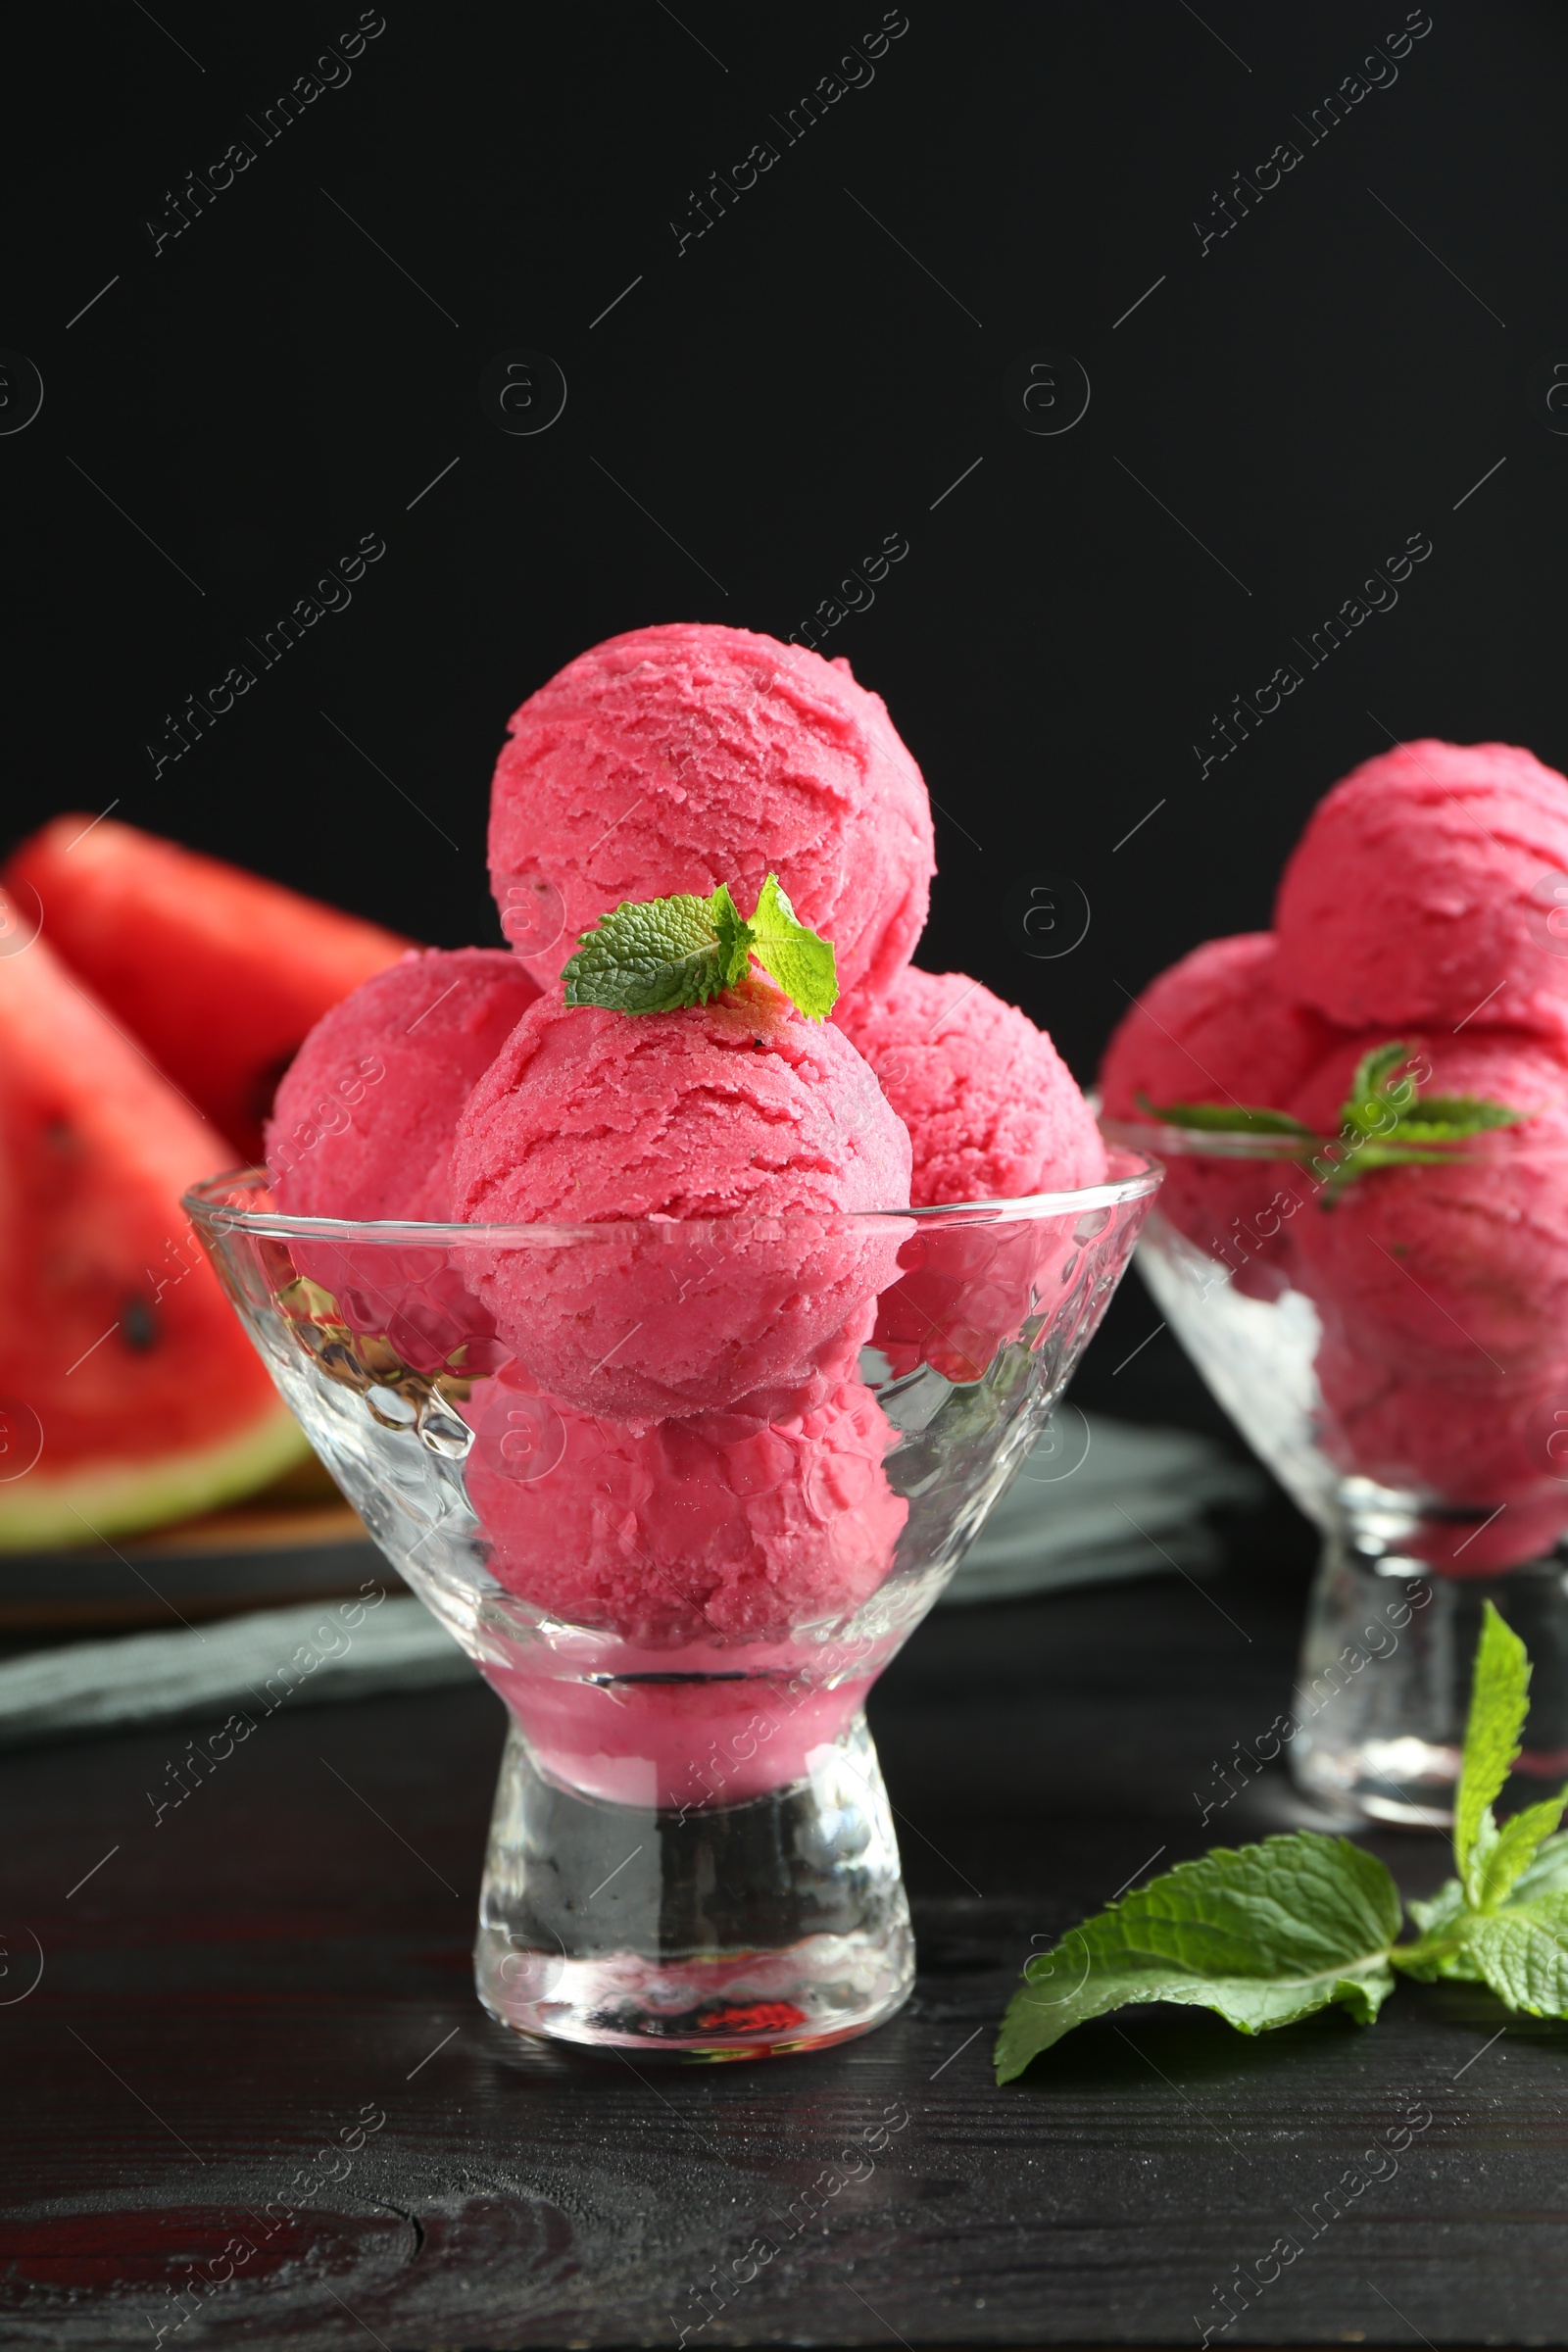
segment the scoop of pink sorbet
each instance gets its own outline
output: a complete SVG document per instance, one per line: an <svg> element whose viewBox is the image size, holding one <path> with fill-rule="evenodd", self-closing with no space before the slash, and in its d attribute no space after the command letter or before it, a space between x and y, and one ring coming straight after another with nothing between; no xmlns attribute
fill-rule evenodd
<svg viewBox="0 0 1568 2352"><path fill-rule="evenodd" d="M362 984L323 1016L312 1030L279 1085L265 1140L277 1204L287 1214L368 1219L444 1220L452 1214L447 1169L460 1109L540 989L518 958L507 951L466 950L414 952Z"/></svg>
<svg viewBox="0 0 1568 2352"><path fill-rule="evenodd" d="M1568 1363L1559 1361L1526 1373L1497 1375L1481 1363L1476 1373L1455 1366L1450 1377L1400 1371L1345 1331L1327 1336L1315 1363L1323 1404L1319 1435L1329 1457L1346 1470L1431 1499L1440 1509L1400 1544L1452 1574L1497 1573L1547 1550L1568 1523Z"/></svg>
<svg viewBox="0 0 1568 2352"><path fill-rule="evenodd" d="M1103 1114L1111 1120L1148 1123L1140 1095L1156 1106L1210 1102L1242 1107L1286 1109L1310 1071L1323 1060L1338 1033L1319 1014L1290 1000L1279 983L1276 944L1271 933L1251 933L1207 941L1153 979L1124 1015L1108 1043L1099 1075ZM1275 1296L1285 1279L1290 1238L1280 1208L1301 1189L1298 1173L1289 1162L1192 1156L1172 1152L1157 1203L1159 1212L1188 1239L1231 1267L1240 1288L1252 1296Z"/></svg>
<svg viewBox="0 0 1568 2352"><path fill-rule="evenodd" d="M1282 1109L1336 1038L1332 1025L1286 994L1279 972L1275 938L1270 933L1249 933L1207 941L1155 977L1124 1014L1105 1049L1099 1079L1104 1115L1119 1120L1143 1120L1139 1093L1160 1107L1176 1102L1208 1102Z"/></svg>
<svg viewBox="0 0 1568 2352"><path fill-rule="evenodd" d="M907 965L881 995L864 991L845 1002L837 1021L872 1068L891 1103L909 1131L913 1156L910 1199L914 1206L1017 1197L1099 1184L1106 1172L1104 1148L1085 1098L1047 1035L1023 1013L963 974L934 975Z"/></svg>
<svg viewBox="0 0 1568 2352"><path fill-rule="evenodd" d="M730 1407L755 1391L810 1383L864 1336L874 1296L892 1280L907 1222L891 1216L856 1223L856 1212L902 1209L908 1201L909 1137L853 1044L831 1024L807 1021L771 987L756 977L705 1006L650 1016L565 1005L559 986L531 1007L472 1095L461 1118L452 1166L455 1212L471 1222L578 1227L576 1238L542 1232L536 1245L471 1249L470 1279L509 1343L544 1388L585 1410L633 1421Z"/></svg>
<svg viewBox="0 0 1568 2352"><path fill-rule="evenodd" d="M739 1414L707 1414L632 1430L491 1380L477 1385L468 1412L477 1434L466 1471L467 1492L491 1545L491 1569L505 1588L556 1615L643 1642L662 1644L782 1638L796 1628L850 1614L886 1577L908 1506L889 1487L882 1461L899 1437L868 1389L853 1380L838 1383L817 1405L772 1422Z"/></svg>
<svg viewBox="0 0 1568 2352"><path fill-rule="evenodd" d="M1496 1378L1538 1369L1562 1358L1568 1324L1568 1043L1514 1031L1410 1032L1401 1039L1431 1075L1420 1094L1482 1097L1528 1114L1521 1125L1480 1134L1457 1146L1452 1163L1373 1168L1340 1188L1320 1187L1292 1222L1298 1280L1314 1301L1330 1335L1342 1330L1360 1354L1376 1356L1401 1374ZM1340 1111L1362 1054L1390 1039L1375 1030L1336 1048L1288 1107L1304 1123L1329 1138L1340 1132Z"/></svg>
<svg viewBox="0 0 1568 2352"><path fill-rule="evenodd" d="M623 900L710 891L723 881L749 915L767 872L774 870L801 919L836 945L840 988L885 987L907 959L924 924L934 864L931 815L923 779L877 696L857 685L847 662L740 629L707 624L666 624L626 633L581 654L515 711L494 774L489 843L492 881L506 934L543 982L557 977L584 930Z"/></svg>
<svg viewBox="0 0 1568 2352"><path fill-rule="evenodd" d="M1522 749L1500 744L1462 746L1422 739L1369 760L1337 785L1318 807L1284 870L1275 910L1281 984L1345 1027L1427 1022L1451 1029L1484 1011L1486 1022L1561 1034L1568 1030L1568 781Z"/></svg>

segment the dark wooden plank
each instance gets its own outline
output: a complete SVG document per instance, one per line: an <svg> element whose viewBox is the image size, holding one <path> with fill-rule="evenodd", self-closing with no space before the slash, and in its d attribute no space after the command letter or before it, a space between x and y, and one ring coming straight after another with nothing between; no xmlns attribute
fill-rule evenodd
<svg viewBox="0 0 1568 2352"><path fill-rule="evenodd" d="M0 2139L0 2300L8 2343L93 2347L176 2331L181 2343L557 2345L699 2342L1197 2344L1224 2282L1287 2236L1300 2247L1220 2342L1568 2342L1568 2030L1509 2021L1478 1990L1402 1989L1373 2034L1331 2018L1249 2043L1206 2018L1151 2010L1086 2029L1004 2093L990 2085L986 2046L1032 1934L1053 1934L1145 1864L1302 1817L1283 1779L1267 1778L1203 1832L1196 1799L1213 1756L1262 1729L1285 1698L1298 1580L1232 1573L1206 1595L1174 1582L962 1614L924 1628L878 1694L878 1726L917 1905L923 1968L915 2000L880 2034L815 2058L702 2070L566 2058L514 2042L484 2021L470 1993L468 1943L501 1711L480 1690L278 1716L155 1828L153 1807L185 1735L166 1730L0 1761L0 1866L7 1952L0 2041L11 2128ZM1415 2104L1433 2120L1356 2195L1345 2175ZM1441 1842L1420 1837L1382 1843L1412 1890L1441 1874ZM322 2178L316 2153L382 2113L386 2120Z"/></svg>

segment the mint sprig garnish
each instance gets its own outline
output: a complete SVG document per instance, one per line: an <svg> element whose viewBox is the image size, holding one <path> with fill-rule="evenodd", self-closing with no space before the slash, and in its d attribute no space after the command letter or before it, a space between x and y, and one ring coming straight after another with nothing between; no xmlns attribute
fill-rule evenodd
<svg viewBox="0 0 1568 2352"><path fill-rule="evenodd" d="M746 929L749 951L778 987L808 1018L825 1019L838 999L834 946L800 922L788 898L772 872L765 877L755 913Z"/></svg>
<svg viewBox="0 0 1568 2352"><path fill-rule="evenodd" d="M683 894L644 903L625 902L581 936L582 944L564 968L566 1004L590 1004L636 1013L662 1012L704 1004L744 977L748 964L743 924L727 887L721 884L709 898Z"/></svg>
<svg viewBox="0 0 1568 2352"><path fill-rule="evenodd" d="M1367 1054L1358 1064L1341 1113L1347 1157L1330 1181L1341 1185L1383 1165L1437 1164L1451 1155L1443 1148L1484 1132L1518 1123L1523 1115L1506 1105L1479 1098L1459 1096L1422 1096L1415 1076L1406 1067L1413 1056L1403 1043L1390 1043Z"/></svg>
<svg viewBox="0 0 1568 2352"><path fill-rule="evenodd" d="M1339 1140L1328 1145L1295 1117L1272 1108L1202 1102L1155 1105L1141 1090L1136 1099L1141 1109L1153 1120L1193 1131L1278 1136L1295 1147L1288 1156L1307 1158L1320 1151L1337 1154L1322 1169L1329 1198L1375 1169L1399 1165L1441 1164L1454 1155L1448 1147L1488 1131L1519 1123L1527 1115L1496 1102L1470 1096L1422 1095L1406 1044L1392 1041L1366 1054L1355 1068L1349 1095L1342 1106Z"/></svg>
<svg viewBox="0 0 1568 2352"><path fill-rule="evenodd" d="M624 902L580 935L581 945L564 968L565 1003L636 1013L662 1012L700 1005L745 979L753 957L805 1016L819 1021L831 1013L838 997L834 947L801 922L775 875L767 874L752 918L742 918L727 885L720 884L709 898L683 894L647 902Z"/></svg>
<svg viewBox="0 0 1568 2352"><path fill-rule="evenodd" d="M1514 1815L1499 1827L1492 1809L1520 1751L1531 1671L1525 1646L1488 1600L1483 1617L1455 1809L1454 1855L1457 1874L1427 1903L1410 1905L1420 1938L1395 1955L1396 1965L1426 1981L1446 1977L1485 1982L1509 2008L1551 2017L1568 2014L1568 1837L1556 1835L1568 1798L1568 1788Z"/></svg>
<svg viewBox="0 0 1568 2352"><path fill-rule="evenodd" d="M1493 1807L1519 1753L1528 1705L1531 1670L1525 1646L1490 1602L1486 1605L1473 1674L1472 1696L1455 1803L1453 1845L1467 1906L1488 1909L1499 1838ZM1533 1855L1546 1832L1544 1828L1496 1893L1503 1895ZM1508 1828L1518 1831L1522 1817L1516 1816Z"/></svg>
<svg viewBox="0 0 1568 2352"><path fill-rule="evenodd" d="M1443 1978L1485 1983L1510 2010L1568 2018L1568 1835L1556 1835L1568 1798L1567 1789L1497 1824L1493 1808L1519 1754L1531 1675L1526 1647L1489 1601L1485 1602L1453 1817L1456 1875L1431 1900L1408 1905L1417 1937L1400 1943L1401 1899L1384 1863L1343 1838L1299 1831L1179 1865L1069 1932L1053 1949L1030 1960L1004 2021L994 2053L999 2085L1012 2079L1075 2026L1128 2004L1157 2001L1210 2008L1247 2034L1268 2031L1339 2002L1360 2024L1372 2024L1400 1972L1428 1983Z"/></svg>
<svg viewBox="0 0 1568 2352"><path fill-rule="evenodd" d="M1128 2004L1156 2001L1209 2007L1243 2033L1254 2034L1297 2021L1337 2000L1369 2024L1395 1984L1388 1957L1401 1921L1397 1894L1384 1864L1343 1839L1301 1831L1182 1864L1075 1929L1053 1950L1032 1958L1004 2022L996 2050L997 2081L1007 2082L1075 2026Z"/></svg>

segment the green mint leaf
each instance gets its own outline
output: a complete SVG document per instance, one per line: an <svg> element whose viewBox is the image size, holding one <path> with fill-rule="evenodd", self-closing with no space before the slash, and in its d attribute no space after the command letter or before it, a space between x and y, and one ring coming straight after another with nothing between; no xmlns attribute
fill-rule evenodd
<svg viewBox="0 0 1568 2352"><path fill-rule="evenodd" d="M808 1019L824 1019L837 1000L834 949L798 920L774 874L767 875L754 920L742 918L727 885L720 884L707 899L683 893L650 902L624 902L579 937L582 944L564 968L564 1003L635 1013L662 1012L701 1005L745 979L754 954L786 996Z"/></svg>
<svg viewBox="0 0 1568 2352"><path fill-rule="evenodd" d="M1568 1798L1568 1789L1519 1811L1499 1827L1492 1808L1517 1756L1528 1704L1531 1666L1524 1644L1488 1601L1484 1606L1455 1808L1454 1852L1460 1876L1446 1883L1434 1897L1407 1906L1419 1934L1416 1943L1395 1947L1390 1959L1402 1972L1428 1982L1441 1978L1487 1982L1513 2005L1526 2005L1518 1987L1544 1986L1547 1998L1557 1964L1540 1937L1561 1937L1563 1985L1568 1988L1568 1838L1556 1835ZM1525 1918L1530 1935L1495 1937L1491 1931L1499 1919Z"/></svg>
<svg viewBox="0 0 1568 2352"><path fill-rule="evenodd" d="M1242 2032L1255 2034L1305 2017L1333 2002L1343 2002L1360 2023L1371 2023L1395 1982L1388 1961L1401 1920L1397 1893L1386 1866L1345 1839L1299 1831L1236 1850L1220 1848L1171 1871L1073 1930L1054 1948L1031 1961L1004 2021L995 2051L997 2082L1004 2083L1076 2026L1126 2004L1158 2001L1209 2007Z"/></svg>
<svg viewBox="0 0 1568 2352"><path fill-rule="evenodd" d="M1431 1901L1407 1906L1422 1935L1416 1945L1396 1946L1390 1957L1396 1968L1420 1980L1485 1981L1509 2006L1531 2008L1536 2014L1568 2015L1568 1838L1551 1837L1568 1797L1568 1791L1523 1810L1495 1829L1489 1809L1482 1817L1475 1869L1479 1905L1472 1906L1458 1881L1449 1881Z"/></svg>
<svg viewBox="0 0 1568 2352"><path fill-rule="evenodd" d="M1517 1902L1559 1891L1568 1892L1568 1833L1546 1838L1513 1888L1513 1899Z"/></svg>
<svg viewBox="0 0 1568 2352"><path fill-rule="evenodd" d="M771 871L765 878L750 927L750 952L807 1018L821 1020L831 1012L838 998L834 946L800 922L787 896Z"/></svg>
<svg viewBox="0 0 1568 2352"><path fill-rule="evenodd" d="M1389 1164L1450 1164L1465 1156L1443 1147L1471 1139L1479 1130L1450 1128L1439 1123L1411 1122L1401 1121L1396 1129L1391 1144L1386 1147Z"/></svg>
<svg viewBox="0 0 1568 2352"><path fill-rule="evenodd" d="M1332 1205L1350 1183L1380 1168L1442 1164L1453 1155L1445 1148L1487 1130L1516 1124L1523 1115L1502 1104L1471 1097L1420 1097L1414 1075L1396 1075L1411 1057L1406 1045L1392 1041L1363 1055L1355 1070L1348 1099L1341 1106L1341 1136L1326 1146L1325 1205ZM1318 1143L1311 1130L1286 1113L1260 1106L1180 1102L1156 1106L1141 1089L1135 1100L1145 1115L1158 1122L1200 1132L1279 1136L1299 1143Z"/></svg>
<svg viewBox="0 0 1568 2352"><path fill-rule="evenodd" d="M1444 1883L1436 1894L1427 1900L1408 1899L1405 1906L1424 1940L1448 1931L1463 1917L1466 1909L1463 1887L1457 1879L1450 1879Z"/></svg>
<svg viewBox="0 0 1568 2352"><path fill-rule="evenodd" d="M1157 1107L1141 1089L1135 1098L1140 1109L1155 1121L1200 1131L1280 1135L1304 1140L1312 1140L1312 1131L1286 1114L1264 1107L1221 1104L1216 1102L1177 1102Z"/></svg>
<svg viewBox="0 0 1568 2352"><path fill-rule="evenodd" d="M1402 1043L1391 1042L1363 1055L1352 1077L1350 1095L1342 1107L1342 1122L1358 1134L1377 1134L1387 1130L1391 1109L1395 1115L1413 1106L1418 1092L1410 1077L1390 1086L1394 1072L1410 1058L1410 1049Z"/></svg>
<svg viewBox="0 0 1568 2352"><path fill-rule="evenodd" d="M1525 1646L1488 1598L1483 1604L1482 1632L1477 1649L1455 1806L1453 1843L1456 1867L1470 1909L1482 1909L1488 1860L1497 1844L1497 1834L1491 1810L1520 1750L1520 1739L1527 1711L1531 1670Z"/></svg>
<svg viewBox="0 0 1568 2352"><path fill-rule="evenodd" d="M1544 1839L1557 1830L1568 1801L1568 1787L1556 1797L1543 1800L1514 1814L1498 1828L1481 1862L1478 1908L1489 1913L1504 1905Z"/></svg>
<svg viewBox="0 0 1568 2352"><path fill-rule="evenodd" d="M1559 1892L1513 1903L1494 1913L1472 1916L1466 1924L1465 1946L1481 1977L1509 2010L1522 2010L1535 2016L1568 2016L1568 1893Z"/></svg>
<svg viewBox="0 0 1568 2352"><path fill-rule="evenodd" d="M1429 1131L1400 1121L1391 1132L1392 1139L1351 1144L1346 1157L1331 1170L1326 1183L1330 1202L1350 1183L1382 1167L1454 1164L1456 1153L1446 1148L1448 1143L1457 1142L1477 1131L1473 1128L1445 1135L1436 1125ZM1399 1140L1408 1135L1409 1142Z"/></svg>
<svg viewBox="0 0 1568 2352"><path fill-rule="evenodd" d="M1342 1133L1350 1137L1344 1156L1327 1180L1331 1201L1349 1183L1382 1167L1439 1164L1452 1155L1442 1148L1489 1130L1518 1123L1524 1115L1501 1103L1468 1096L1421 1096L1413 1074L1395 1075L1411 1056L1403 1043L1391 1042L1363 1055L1352 1078L1350 1095L1342 1106Z"/></svg>
<svg viewBox="0 0 1568 2352"><path fill-rule="evenodd" d="M752 928L740 915L728 887L721 883L716 887L708 903L714 935L718 944L721 987L735 987L747 975L753 937Z"/></svg>
<svg viewBox="0 0 1568 2352"><path fill-rule="evenodd" d="M582 944L564 968L564 1000L568 1005L593 1005L633 1013L662 1012L705 1004L731 982L733 952L720 937L715 893L711 899L683 894L646 903L624 902L581 936Z"/></svg>
<svg viewBox="0 0 1568 2352"><path fill-rule="evenodd" d="M1354 1073L1349 1097L1341 1107L1341 1135L1326 1146L1325 1200L1331 1206L1348 1184L1382 1167L1442 1164L1454 1155L1445 1148L1486 1131L1517 1123L1524 1115L1501 1103L1463 1096L1420 1098L1413 1075L1396 1076L1411 1054L1403 1043L1391 1042L1364 1054ZM1182 1102L1156 1106L1141 1089L1135 1099L1142 1113L1154 1121L1200 1132L1288 1137L1298 1144L1319 1142L1313 1131L1288 1114L1262 1106Z"/></svg>
<svg viewBox="0 0 1568 2352"><path fill-rule="evenodd" d="M1414 1107L1398 1115L1395 1134L1417 1140L1456 1140L1487 1131L1520 1123L1526 1115L1506 1105L1482 1098L1427 1096L1419 1098Z"/></svg>
<svg viewBox="0 0 1568 2352"><path fill-rule="evenodd" d="M1469 1924L1475 1915L1466 1906L1464 1890L1457 1879L1449 1879L1429 1901L1410 1900L1406 1907L1421 1934L1416 1943L1396 1945L1390 1955L1394 1967L1423 1983L1448 1978L1476 1982L1481 1974L1466 1945Z"/></svg>

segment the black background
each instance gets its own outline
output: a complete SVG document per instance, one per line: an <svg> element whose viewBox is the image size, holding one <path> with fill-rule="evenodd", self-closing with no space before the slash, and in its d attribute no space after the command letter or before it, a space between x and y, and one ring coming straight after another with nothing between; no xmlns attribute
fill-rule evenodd
<svg viewBox="0 0 1568 2352"><path fill-rule="evenodd" d="M916 0L873 74L791 144L780 124L883 12L861 7L436 7L387 0L384 32L270 145L252 125L359 12L117 4L11 17L5 210L12 229L0 338L42 372L42 411L0 442L12 662L6 832L15 838L60 808L106 808L442 944L497 939L482 858L489 772L511 710L588 642L654 618L717 618L787 636L890 531L910 553L822 645L883 694L933 787L941 869L922 962L973 971L1048 1024L1085 1078L1127 992L1202 936L1266 923L1278 865L1314 799L1392 736L1504 737L1568 761L1559 688L1568 448L1526 393L1532 368L1568 352L1562 168L1568 23L1551 2L1433 0L1432 30L1316 145L1306 119L1407 16L1402 5L958 6ZM1206 780L1193 747L1416 531L1434 544L1393 610L1372 617ZM387 554L182 760L152 772L167 714L206 690L367 531ZM486 363L520 346L554 356L569 394L550 430L508 436L480 408ZM1034 353L1076 354L1093 397L1070 432L1028 434L1003 400L1008 367ZM1051 961L1027 955L1019 892L1047 876L1077 886L1093 915L1081 945ZM1233 233L1200 250L1217 191L1293 138L1303 160ZM767 138L779 162L677 255L693 193ZM239 138L257 160L154 254L169 196ZM1061 939L1082 920L1064 887Z"/></svg>

